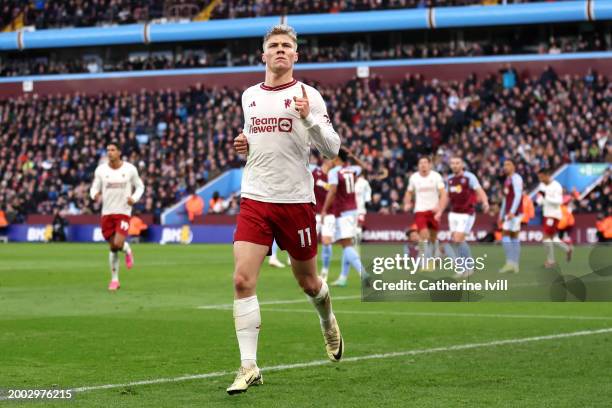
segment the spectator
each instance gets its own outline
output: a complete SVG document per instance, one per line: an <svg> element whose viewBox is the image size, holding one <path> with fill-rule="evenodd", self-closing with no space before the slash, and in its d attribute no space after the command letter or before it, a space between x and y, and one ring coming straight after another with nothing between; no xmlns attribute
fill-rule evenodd
<svg viewBox="0 0 612 408"><path fill-rule="evenodd" d="M527 225L529 221L535 217L535 209L533 201L525 190L522 197L523 219L522 217L521 223Z"/></svg>
<svg viewBox="0 0 612 408"><path fill-rule="evenodd" d="M140 217L136 215L131 215L128 233L131 242L140 242L141 238L143 238L147 231L148 226Z"/></svg>
<svg viewBox="0 0 612 408"><path fill-rule="evenodd" d="M190 195L185 204L185 208L187 212L190 223L194 222L195 218L200 216L203 214L204 206L204 202L202 198L192 190Z"/></svg>
<svg viewBox="0 0 612 408"><path fill-rule="evenodd" d="M598 242L605 243L612 242L612 215L609 211L606 217L602 214L598 215L598 220L596 224L597 232Z"/></svg>
<svg viewBox="0 0 612 408"><path fill-rule="evenodd" d="M220 196L218 191L214 191L212 198L209 201L209 205L208 212L211 213L215 214L219 214L223 213L224 208L223 204L224 202L222 198Z"/></svg>
<svg viewBox="0 0 612 408"><path fill-rule="evenodd" d="M65 242L67 239L67 228L69 224L67 220L63 217L59 209L55 208L54 211L54 217L52 223L52 242Z"/></svg>
<svg viewBox="0 0 612 408"><path fill-rule="evenodd" d="M0 241L7 242L8 242L8 231L9 223L6 216L4 211L0 208Z"/></svg>

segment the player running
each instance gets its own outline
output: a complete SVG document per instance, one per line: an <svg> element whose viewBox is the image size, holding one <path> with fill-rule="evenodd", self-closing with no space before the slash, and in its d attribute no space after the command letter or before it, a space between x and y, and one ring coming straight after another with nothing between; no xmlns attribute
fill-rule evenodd
<svg viewBox="0 0 612 408"><path fill-rule="evenodd" d="M135 166L121 159L121 150L118 142L112 141L107 145L108 162L100 165L96 168L94 179L90 191L91 198L97 202L102 197L102 214L101 225L103 237L110 245L109 261L111 272L111 280L107 289L114 292L120 288L119 275L119 262L118 251L125 251L125 262L128 269L132 268L134 260L130 246L126 240L128 233L132 207L140 198L144 192L144 186Z"/></svg>
<svg viewBox="0 0 612 408"><path fill-rule="evenodd" d="M547 250L547 258L544 264L546 268L553 268L556 264L554 250L555 244L561 248L566 254L566 258L569 263L573 251L571 246L561 240L558 236L558 224L562 217L561 205L563 204L563 189L560 183L552 178L550 170L546 169L541 169L538 173L538 177L540 181L536 200L537 204L543 206L543 232L544 236L543 241Z"/></svg>
<svg viewBox="0 0 612 408"><path fill-rule="evenodd" d="M433 257L437 250L437 233L439 229L439 223L443 212L447 204L447 194L443 180L441 176L438 172L431 170L431 159L428 157L421 157L418 161L418 172L411 175L404 199L404 211L409 212L413 207L413 194L416 202L414 205L415 217L415 223L419 231L420 241L420 253L426 260ZM430 262L426 261L422 269L424 271L431 271Z"/></svg>
<svg viewBox="0 0 612 408"><path fill-rule="evenodd" d="M362 265L360 257L353 245L357 232L357 203L355 193L355 182L361 171L361 167L349 165L348 160L349 156L355 160L357 159L344 149L340 149L338 156L333 161L334 166L328 173L329 190L321 214L324 219L329 210L334 213L335 219L335 227L334 242L341 244L343 251L341 273L338 279L331 286L346 286L351 265L362 277Z"/></svg>
<svg viewBox="0 0 612 408"><path fill-rule="evenodd" d="M450 204L451 210L448 216L449 228L452 235L452 251L451 256L465 259L472 257L470 247L466 241L466 237L471 231L475 221L475 206L478 201L482 204L485 214L489 209L489 204L487 196L475 175L469 171L465 171L465 165L463 160L459 157L451 157L450 166L452 173L448 179L447 183L448 189L448 197ZM465 277L472 274L474 270L466 270L461 276Z"/></svg>
<svg viewBox="0 0 612 408"><path fill-rule="evenodd" d="M333 314L328 286L317 274L317 243L314 204L313 178L308 168L311 143L326 157L333 158L338 154L340 138L331 125L324 100L316 89L293 79L293 67L298 58L296 33L290 26L276 25L264 37L262 59L266 66L265 81L249 88L241 95L245 122L243 132L234 140L234 147L239 154L248 154L241 185L241 202L234 239L234 287L235 297L233 311L236 332L241 358L241 366L235 380L226 390L230 394L245 392L250 385L257 385L263 382L256 360L258 336L261 323L260 309L256 293L256 286L261 266L275 238L280 248L288 250L294 276L318 313L328 356L333 361L340 361L344 351L344 344L336 318Z"/></svg>
<svg viewBox="0 0 612 408"><path fill-rule="evenodd" d="M520 260L520 241L519 236L523 214L522 202L523 186L523 180L521 176L516 173L515 164L511 159L506 159L503 166L504 172L506 176L503 187L503 197L500 212L500 220L502 223L502 243L506 257L506 264L498 271L501 273L518 273Z"/></svg>

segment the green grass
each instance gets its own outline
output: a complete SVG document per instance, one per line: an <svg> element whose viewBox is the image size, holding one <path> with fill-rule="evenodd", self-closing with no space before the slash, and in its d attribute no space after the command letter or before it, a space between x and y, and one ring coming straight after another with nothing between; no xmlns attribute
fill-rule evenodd
<svg viewBox="0 0 612 408"><path fill-rule="evenodd" d="M228 374L208 378L80 392L72 402L40 402L33 406L135 407L201 407L404 406L605 407L612 405L612 388L609 384L612 358L612 333L598 334L539 341L424 353L264 372L264 385L234 398L224 393L239 362L231 309L197 309L203 305L232 304L232 264L230 245L182 246L135 245L136 267L130 271L121 270L122 289L114 295L107 292L108 277L107 250L103 245L60 245L0 244L0 388L71 388L220 372ZM357 297L333 302L346 342L346 357L460 345L601 329L612 327L612 303L361 303ZM308 302L262 306L262 328L259 345L259 364L264 367L322 360L325 354L317 319ZM260 301L304 299L289 270L274 269L264 266L257 289ZM360 290L353 274L348 288L333 288L333 297L359 296ZM541 263L542 249L523 248L523 259ZM339 250L335 248L332 274L338 271ZM588 258L586 249L577 252L577 263ZM25 406L19 402L0 401L0 406ZM488 317L484 314L512 316Z"/></svg>

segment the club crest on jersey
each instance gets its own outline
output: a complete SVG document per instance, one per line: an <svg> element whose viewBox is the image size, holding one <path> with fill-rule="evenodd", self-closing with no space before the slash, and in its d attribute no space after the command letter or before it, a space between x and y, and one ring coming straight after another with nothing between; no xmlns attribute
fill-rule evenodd
<svg viewBox="0 0 612 408"><path fill-rule="evenodd" d="M463 189L462 190L462 185L453 185L449 187L450 192L459 194L460 193L461 193Z"/></svg>
<svg viewBox="0 0 612 408"><path fill-rule="evenodd" d="M290 108L291 104L291 99L285 99L284 102L285 109Z"/></svg>
<svg viewBox="0 0 612 408"><path fill-rule="evenodd" d="M286 132L292 132L292 118L277 118L273 117L269 118L265 118L251 117L250 122L248 126L248 133L252 134L261 133Z"/></svg>

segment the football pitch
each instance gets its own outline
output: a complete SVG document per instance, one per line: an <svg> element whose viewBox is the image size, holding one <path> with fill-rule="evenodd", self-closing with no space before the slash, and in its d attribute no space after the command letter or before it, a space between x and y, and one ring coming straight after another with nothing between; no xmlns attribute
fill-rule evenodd
<svg viewBox="0 0 612 408"><path fill-rule="evenodd" d="M0 244L0 389L75 389L73 401L38 401L32 406L101 407L369 407L381 406L414 407L464 406L503 407L612 407L612 304L604 302L582 303L431 303L425 302L361 303L359 282L352 271L347 288L332 288L333 305L346 343L345 360L337 365L327 361L317 316L298 287L289 269L262 268L258 289L262 317L258 361L263 370L264 384L236 397L225 393L240 363L232 316L232 258L230 245L161 246L148 244L134 245L135 267L128 272L121 266L121 290L114 295L106 290L109 278L107 246L99 244ZM543 263L542 247L524 247L522 262ZM340 248L335 248L330 280L339 272ZM576 269L588 256L586 248L576 248ZM0 406L27 406L28 402L4 400ZM496 252L501 266L501 248Z"/></svg>

